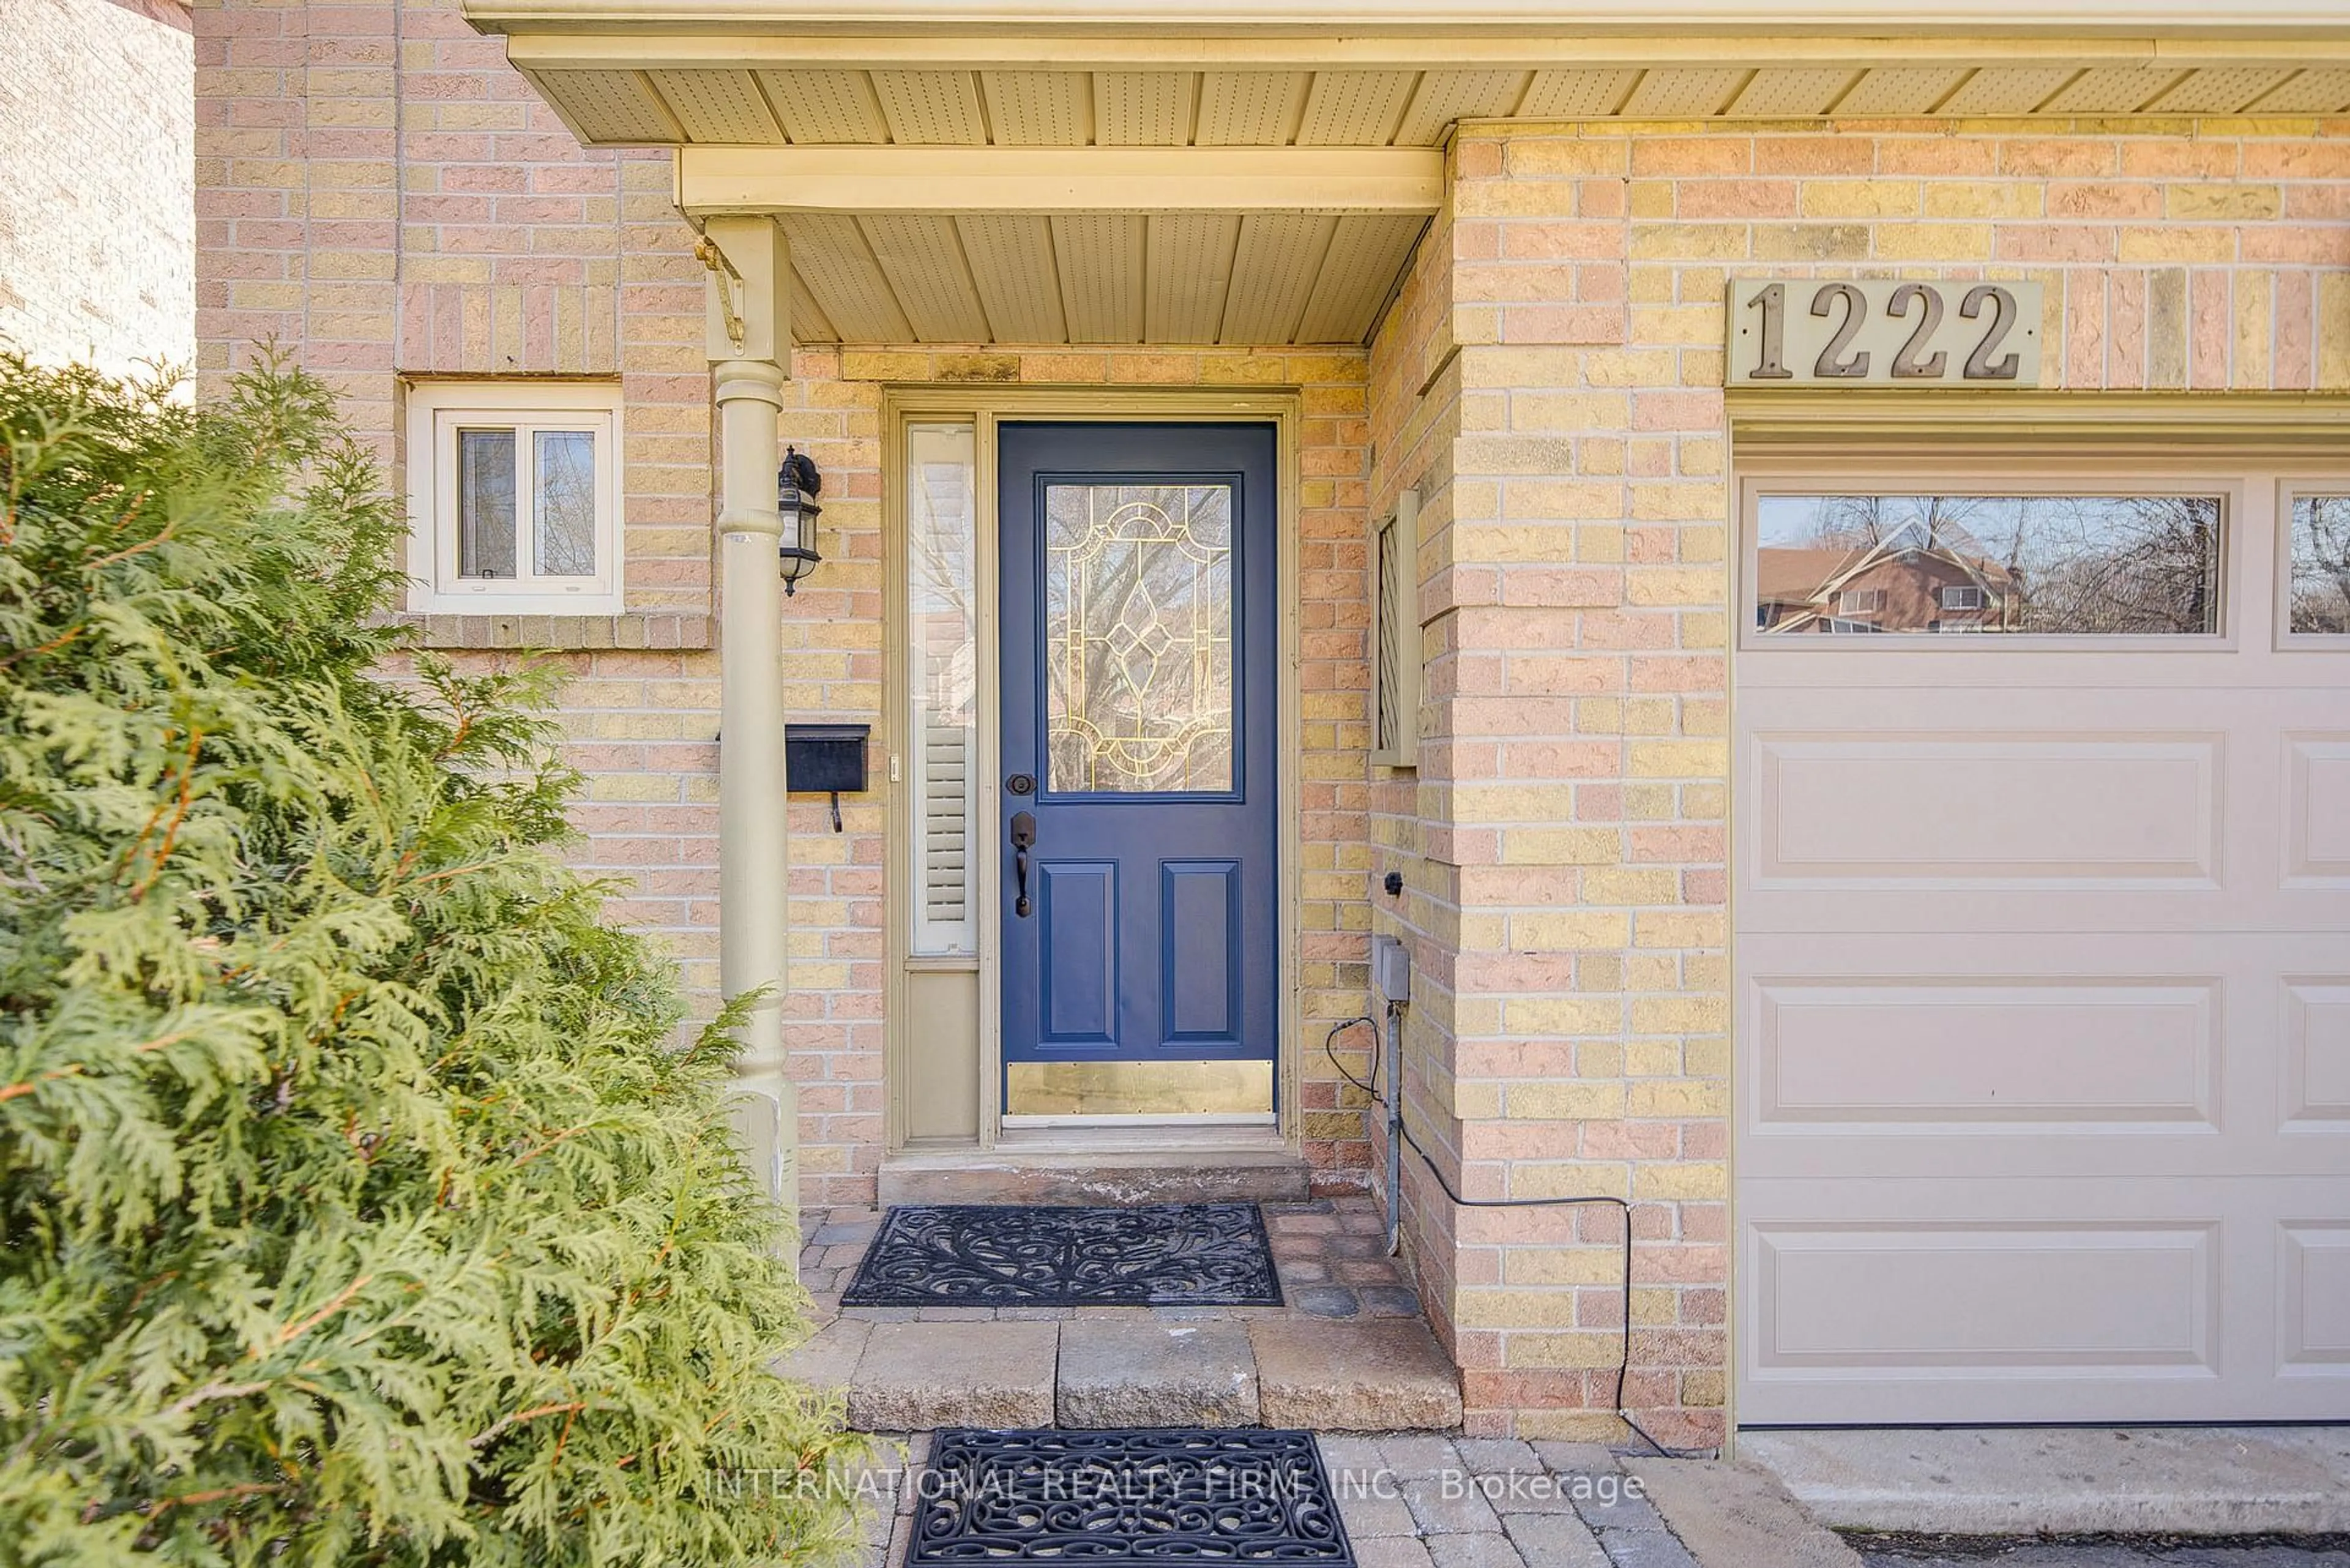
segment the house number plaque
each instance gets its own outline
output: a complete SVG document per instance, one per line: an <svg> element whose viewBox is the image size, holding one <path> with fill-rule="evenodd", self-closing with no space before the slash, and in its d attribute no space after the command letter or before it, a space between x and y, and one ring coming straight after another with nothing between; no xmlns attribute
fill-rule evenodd
<svg viewBox="0 0 2350 1568"><path fill-rule="evenodd" d="M1918 281L1747 278L1730 283L1727 384L1731 387L1846 386L2030 388L2039 385L2043 319L2043 286L2023 280Z"/></svg>

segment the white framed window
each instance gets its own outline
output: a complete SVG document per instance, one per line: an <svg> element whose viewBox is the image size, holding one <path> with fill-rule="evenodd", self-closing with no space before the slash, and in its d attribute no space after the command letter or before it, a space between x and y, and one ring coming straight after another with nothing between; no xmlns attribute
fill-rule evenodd
<svg viewBox="0 0 2350 1568"><path fill-rule="evenodd" d="M1371 763L1398 768L1417 766L1417 735L1421 679L1421 634L1417 560L1419 497L1416 490L1399 493L1395 512L1378 524L1373 536L1373 728Z"/></svg>
<svg viewBox="0 0 2350 1568"><path fill-rule="evenodd" d="M1880 588L1842 589L1839 599L1839 612L1846 615L1872 614L1880 611L1884 605L1884 590Z"/></svg>
<svg viewBox="0 0 2350 1568"><path fill-rule="evenodd" d="M1984 607L1985 598L1981 587L1972 586L1957 585L1943 587L1940 591L1940 607L1947 610L1978 610Z"/></svg>
<svg viewBox="0 0 2350 1568"><path fill-rule="evenodd" d="M411 388L408 446L411 610L426 613L614 614L623 608L619 522L620 389L619 384L518 381L425 382Z"/></svg>

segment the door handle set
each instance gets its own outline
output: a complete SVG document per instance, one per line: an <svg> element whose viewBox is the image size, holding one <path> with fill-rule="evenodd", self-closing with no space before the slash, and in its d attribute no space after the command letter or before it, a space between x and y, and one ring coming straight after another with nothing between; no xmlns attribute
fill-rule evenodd
<svg viewBox="0 0 2350 1568"><path fill-rule="evenodd" d="M1014 815L1010 823L1010 841L1014 847L1016 880L1015 916L1025 919L1031 915L1032 904L1028 892L1029 850L1036 841L1035 824L1033 814L1024 810Z"/></svg>

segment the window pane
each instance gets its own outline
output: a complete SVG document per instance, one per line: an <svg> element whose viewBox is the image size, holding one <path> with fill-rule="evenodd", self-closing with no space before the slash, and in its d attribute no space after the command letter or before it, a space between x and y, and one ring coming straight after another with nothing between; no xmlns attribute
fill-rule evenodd
<svg viewBox="0 0 2350 1568"><path fill-rule="evenodd" d="M1230 485L1057 484L1046 486L1046 561L1044 626L1050 787L1058 792L1229 791L1233 788L1232 502Z"/></svg>
<svg viewBox="0 0 2350 1568"><path fill-rule="evenodd" d="M975 810L976 720L974 580L975 435L971 424L916 424L909 428L906 482L909 552L909 612L916 827L919 845L914 950L924 955L976 951L972 903L971 825Z"/></svg>
<svg viewBox="0 0 2350 1568"><path fill-rule="evenodd" d="M516 574L515 433L512 430L460 430L459 433L459 576L465 578L513 578Z"/></svg>
<svg viewBox="0 0 2350 1568"><path fill-rule="evenodd" d="M1866 633L2168 635L2217 631L2221 501L2210 496L1771 494L1758 500L1755 626L1768 634Z"/></svg>
<svg viewBox="0 0 2350 1568"><path fill-rule="evenodd" d="M2293 502L2289 624L2293 633L2350 634L2350 493L2298 496Z"/></svg>
<svg viewBox="0 0 2350 1568"><path fill-rule="evenodd" d="M542 431L534 433L536 574L544 576L589 576L595 575L595 441L591 431Z"/></svg>

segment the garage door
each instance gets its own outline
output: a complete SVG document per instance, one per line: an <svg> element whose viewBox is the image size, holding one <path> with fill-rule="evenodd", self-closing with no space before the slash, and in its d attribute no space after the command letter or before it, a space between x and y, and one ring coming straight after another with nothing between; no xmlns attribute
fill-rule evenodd
<svg viewBox="0 0 2350 1568"><path fill-rule="evenodd" d="M2094 458L1742 463L1743 629L1735 662L1739 1419L1743 1425L2350 1418L2350 474L2124 452Z"/></svg>

